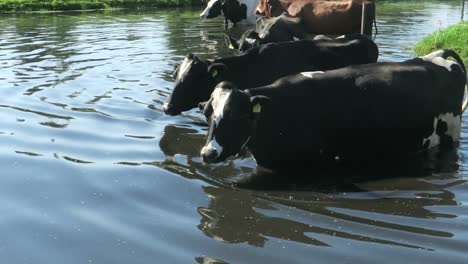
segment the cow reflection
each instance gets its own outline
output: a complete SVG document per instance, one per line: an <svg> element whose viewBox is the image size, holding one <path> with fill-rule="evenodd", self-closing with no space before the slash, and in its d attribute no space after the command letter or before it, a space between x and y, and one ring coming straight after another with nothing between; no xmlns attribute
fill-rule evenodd
<svg viewBox="0 0 468 264"><path fill-rule="evenodd" d="M202 217L200 224L198 226L206 235L216 240L232 243L247 243L254 246L263 247L268 239L268 237L273 237L296 241L319 246L326 246L326 244L305 235L305 232L310 232L309 225L292 221L285 219L270 217L257 212L257 209L275 210L268 202L245 193L212 186L202 187L210 199L210 203L208 208L199 208L198 211Z"/></svg>
<svg viewBox="0 0 468 264"><path fill-rule="evenodd" d="M199 133L198 131L192 128L176 126L172 125L167 125L164 130L164 134L159 143L161 151L165 154L168 159L173 159L175 155L179 154L187 156L189 160L195 157L199 157L201 155L199 153L204 143L204 135Z"/></svg>
<svg viewBox="0 0 468 264"><path fill-rule="evenodd" d="M441 228L425 228L418 225L418 219L452 218L456 216L436 211L437 206L455 206L458 202L449 188L466 183L466 181L458 177L458 156L456 150L439 150L421 157L411 165L403 163L380 168L373 172L380 178L391 177L380 183L373 182L360 192L351 193L327 193L303 190L303 186L293 189L291 185L280 191L257 191L238 189L227 187L206 186L202 187L210 200L208 206L197 208L201 218L198 228L213 239L230 243L247 243L261 248L269 241L292 241L317 246L328 246L330 239L320 239L324 235L358 241L412 248L427 249L427 245L421 242L403 242L392 239L393 232L403 231L419 235L447 238L454 235ZM350 168L342 171L341 177L362 173L373 174ZM374 236L362 231L370 227L385 233L381 236ZM313 184L314 172L309 172L309 187ZM413 220L400 223L394 221L399 218ZM372 218L376 215L390 215L388 222L385 217ZM341 223L335 225L334 221ZM386 232L391 235L386 237Z"/></svg>

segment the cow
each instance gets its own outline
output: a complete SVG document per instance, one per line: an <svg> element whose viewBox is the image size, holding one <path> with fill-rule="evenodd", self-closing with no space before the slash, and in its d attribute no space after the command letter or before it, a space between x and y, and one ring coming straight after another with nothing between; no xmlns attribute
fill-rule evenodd
<svg viewBox="0 0 468 264"><path fill-rule="evenodd" d="M261 0L255 9L255 14L267 17L275 17L280 15L285 11L291 16L301 18L308 33L315 34L340 34L361 33L362 8L362 4L365 4L364 34L368 35L372 35L372 23L375 22L375 5L372 1L364 0L321 1L319 0Z"/></svg>
<svg viewBox="0 0 468 264"><path fill-rule="evenodd" d="M280 77L305 71L327 70L334 69L354 64L359 64L375 62L378 56L378 48L373 41L362 35L349 35L341 39L331 40L304 40L288 42L272 43L252 48L243 54L209 60L200 58L193 54L188 54L179 66L175 68L174 73L175 85L171 94L168 99L163 105L163 111L169 115L177 115L184 111L197 107L197 103L207 101L215 86L222 81L231 81L246 89L268 84Z"/></svg>
<svg viewBox="0 0 468 264"><path fill-rule="evenodd" d="M466 104L464 93L467 80L465 67L457 54L450 50L441 50L422 57L412 59L402 62L384 62L351 66L328 71L305 72L295 75L284 77L268 85L240 91L234 83L224 82L217 85L208 102L201 105L209 125L207 140L201 151L201 156L206 163L222 162L245 147L252 153L258 165L276 171L306 164L316 164L322 161L345 162L397 156L422 152L436 146L451 146L460 140L461 116ZM449 56L453 57L456 61L446 60Z"/></svg>
<svg viewBox="0 0 468 264"><path fill-rule="evenodd" d="M272 18L266 19L267 20L261 27L261 31L257 25L257 31L252 30L248 30L243 33L240 39L236 39L226 33L225 36L225 41L228 47L239 50L239 51L243 52L252 47L267 43L298 40L306 37L306 32L300 18L292 17L285 13L280 16Z"/></svg>
<svg viewBox="0 0 468 264"><path fill-rule="evenodd" d="M209 0L206 7L200 15L201 18L207 19L216 17L220 15L224 16L225 20L224 24L227 29L228 25L228 21L232 22L234 26L240 21L244 21L248 24L256 24L256 16L254 12L254 9L259 0Z"/></svg>

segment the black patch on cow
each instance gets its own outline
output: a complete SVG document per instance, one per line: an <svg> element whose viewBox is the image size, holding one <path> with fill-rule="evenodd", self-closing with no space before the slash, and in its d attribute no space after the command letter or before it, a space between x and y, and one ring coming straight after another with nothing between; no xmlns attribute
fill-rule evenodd
<svg viewBox="0 0 468 264"><path fill-rule="evenodd" d="M239 1L235 0L226 0L221 4L221 8L226 19L230 21L235 24L236 23L242 20L247 18L247 6L244 4L240 4Z"/></svg>
<svg viewBox="0 0 468 264"><path fill-rule="evenodd" d="M446 122L442 121L444 120L438 119L437 121L436 130L436 134L440 137L444 135L448 130L448 126L447 126Z"/></svg>
<svg viewBox="0 0 468 264"><path fill-rule="evenodd" d="M222 0L219 0L214 3L208 12L208 16L207 14L206 18L214 18L220 15L222 10Z"/></svg>
<svg viewBox="0 0 468 264"><path fill-rule="evenodd" d="M426 140L428 141L425 141L423 145L423 149L428 149L430 144L430 140Z"/></svg>
<svg viewBox="0 0 468 264"><path fill-rule="evenodd" d="M453 140L450 135L446 135L446 133L448 130L448 126L446 122L440 119L437 120L436 130L436 134L439 136L440 140L440 145L441 147L445 147L452 146L453 142Z"/></svg>

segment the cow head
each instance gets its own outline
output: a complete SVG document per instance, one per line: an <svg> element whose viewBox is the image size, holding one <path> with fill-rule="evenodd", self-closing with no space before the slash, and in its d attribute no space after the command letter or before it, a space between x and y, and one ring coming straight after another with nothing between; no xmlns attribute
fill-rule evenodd
<svg viewBox="0 0 468 264"><path fill-rule="evenodd" d="M184 59L180 65L178 65L174 71L173 76L175 80L175 85L169 99L163 104L163 109L166 114L173 115L177 115L184 111L186 111L196 107L198 103L209 99L213 87L221 80L226 68L225 64L213 63L207 60L202 59L192 54L188 54Z"/></svg>
<svg viewBox="0 0 468 264"><path fill-rule="evenodd" d="M242 52L246 51L247 50L252 47L257 46L261 44L261 40L258 33L256 31L252 30L248 30L244 32L239 40L237 40L229 35L225 33L225 41L228 47L231 48L236 49Z"/></svg>
<svg viewBox="0 0 468 264"><path fill-rule="evenodd" d="M258 4L255 9L255 14L258 15L266 17L275 17L281 15L285 10L280 0L261 0Z"/></svg>
<svg viewBox="0 0 468 264"><path fill-rule="evenodd" d="M224 15L226 19L230 20L232 23L236 23L242 20L247 18L247 7L245 4L241 3L237 0L210 0L207 5L205 9L200 15L200 17L205 18L213 18L218 16L222 14Z"/></svg>
<svg viewBox="0 0 468 264"><path fill-rule="evenodd" d="M218 84L213 92L209 101L200 105L209 123L209 130L206 143L201 152L201 156L205 162L210 163L222 162L228 157L239 153L242 148L247 144L253 132L253 126L261 113L261 109L264 104L269 101L269 98L262 96L251 96L246 92L237 89L232 83L226 82L222 82Z"/></svg>
<svg viewBox="0 0 468 264"><path fill-rule="evenodd" d="M221 0L210 0L207 5L207 6L204 10L200 15L201 18L213 18L218 16L221 15L222 7L221 9L222 3L225 1Z"/></svg>

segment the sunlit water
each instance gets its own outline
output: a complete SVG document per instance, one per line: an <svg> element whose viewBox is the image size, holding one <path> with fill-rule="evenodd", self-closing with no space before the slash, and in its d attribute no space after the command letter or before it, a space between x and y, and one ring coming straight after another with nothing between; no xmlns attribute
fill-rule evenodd
<svg viewBox="0 0 468 264"><path fill-rule="evenodd" d="M201 22L198 9L133 12L107 12L7 15L0 17L0 263L359 263L467 263L468 237L467 122L465 117L460 147L447 151L436 151L424 160L365 169L351 169L328 172L293 172L289 175L270 175L256 169L252 158L234 159L221 165L209 166L202 163L198 154L206 132L202 116L195 110L178 117L165 116L160 109L173 87L171 75L174 65L190 52L209 58L231 54L224 46L222 18ZM419 1L418 3L378 4L379 34L376 39L381 51L381 60L396 61L412 57L408 49L424 36L437 29L439 19L444 27L459 21L461 9L457 1L445 3ZM354 181L363 177L373 180Z"/></svg>

